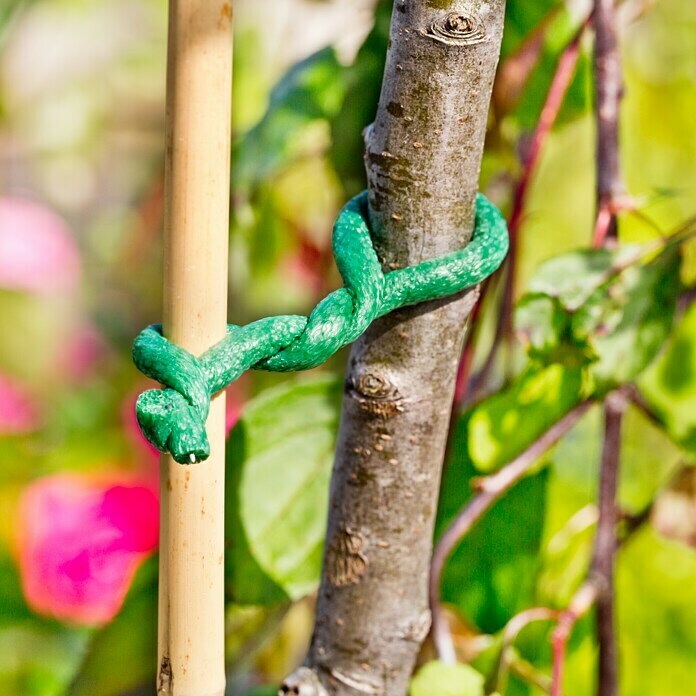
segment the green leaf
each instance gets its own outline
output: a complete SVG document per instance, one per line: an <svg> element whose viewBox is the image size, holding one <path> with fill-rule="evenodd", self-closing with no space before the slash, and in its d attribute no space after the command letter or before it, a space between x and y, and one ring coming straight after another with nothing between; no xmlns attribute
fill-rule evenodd
<svg viewBox="0 0 696 696"><path fill-rule="evenodd" d="M696 304L692 304L685 314L671 337L663 354L648 368L639 381L639 385L644 396L663 421L670 436L692 452L696 452Z"/></svg>
<svg viewBox="0 0 696 696"><path fill-rule="evenodd" d="M492 634L501 629L509 619L532 602L544 519L547 471L543 470L524 479L495 504L468 534L455 550L444 571L442 585L442 600L454 605L483 631ZM470 458L469 445L471 441L468 415L463 415L456 423L450 449L450 457L443 478L435 537L439 537L472 496L471 482L478 474Z"/></svg>
<svg viewBox="0 0 696 696"><path fill-rule="evenodd" d="M337 114L345 95L343 68L339 63L332 48L325 48L292 67L272 91L269 106L261 121L236 143L233 153L235 164L232 170L235 178L235 188L245 188L254 186L267 180L300 155L320 137L312 127L325 123ZM323 138L327 146L329 139Z"/></svg>
<svg viewBox="0 0 696 696"><path fill-rule="evenodd" d="M0 546L0 627L10 623L15 623L19 620L28 619L33 616L27 605L21 589L20 580L16 565L5 549Z"/></svg>
<svg viewBox="0 0 696 696"><path fill-rule="evenodd" d="M298 380L265 392L246 407L242 418L232 433L228 447L227 535L230 541L228 573L230 591L235 601L242 604L272 604L302 597L314 589L319 579L327 512L328 488L339 415L341 383L334 378L325 376L311 380Z"/></svg>
<svg viewBox="0 0 696 696"><path fill-rule="evenodd" d="M279 692L279 686L262 686L253 689L249 692L247 696L276 696Z"/></svg>
<svg viewBox="0 0 696 696"><path fill-rule="evenodd" d="M613 269L635 257L638 250L638 246L630 245L611 250L605 249L583 249L570 252L554 257L541 264L532 277L529 284L529 292L558 298L562 306L571 311L579 307L600 287L610 279Z"/></svg>
<svg viewBox="0 0 696 696"><path fill-rule="evenodd" d="M438 661L431 661L423 666L411 681L409 696L484 696L484 677L471 666L463 664L447 665Z"/></svg>
<svg viewBox="0 0 696 696"><path fill-rule="evenodd" d="M681 259L677 249L671 249L662 253L652 262L643 266L631 266L606 287L596 291L575 315L573 322L573 333L577 336L587 337L600 359L592 366L592 373L600 391L608 390L637 377L656 355L670 333L680 285L679 272Z"/></svg>
<svg viewBox="0 0 696 696"><path fill-rule="evenodd" d="M563 307L559 298L539 293L529 293L520 298L515 311L515 321L518 337L525 346L530 358L543 364L559 363L571 367L585 366L598 358L593 349L586 339L578 339L573 335L571 316Z"/></svg>
<svg viewBox="0 0 696 696"><path fill-rule="evenodd" d="M157 558L153 557L139 570L121 611L109 624L95 634L90 644L80 670L69 691L67 696L91 696L96 693L102 696L120 696L144 684L154 683L157 654Z"/></svg>
<svg viewBox="0 0 696 696"><path fill-rule="evenodd" d="M522 373L510 387L484 400L474 408L471 414L468 431L471 459L479 471L491 472L506 464L530 445L552 425L569 411L579 401L582 385L582 372L578 369L568 369L556 364L542 369L529 369Z"/></svg>
<svg viewBox="0 0 696 696"><path fill-rule="evenodd" d="M591 363L590 372L594 379L596 391L600 394L634 379L653 359L669 334L680 284L679 273L681 260L677 248L668 248L650 262L640 266L640 255L633 246L612 251L602 249L573 252L553 259L542 265L530 283L530 292L521 299L516 317L517 326L532 358L544 364L560 363L571 367Z"/></svg>

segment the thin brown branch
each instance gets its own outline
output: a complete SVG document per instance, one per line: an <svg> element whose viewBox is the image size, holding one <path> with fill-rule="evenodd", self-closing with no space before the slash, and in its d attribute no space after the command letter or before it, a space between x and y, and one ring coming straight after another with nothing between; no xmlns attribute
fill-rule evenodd
<svg viewBox="0 0 696 696"><path fill-rule="evenodd" d="M522 630L532 623L540 621L557 621L561 612L555 609L544 607L532 607L519 613L509 621L503 631L501 653L496 682L496 690L504 694L508 674L513 663L515 655L513 649L515 641Z"/></svg>
<svg viewBox="0 0 696 696"><path fill-rule="evenodd" d="M625 196L620 167L619 134L619 112L623 87L617 29L616 0L594 0L596 117L597 127L597 215L593 243L597 247L615 243L618 236L617 211ZM600 473L598 507L599 515L590 579L597 592L596 629L599 652L599 667L597 696L618 696L617 650L614 611L614 573L617 544L617 519L616 500L619 471L622 421L627 402L626 394L619 390L608 395L605 401L605 430Z"/></svg>
<svg viewBox="0 0 696 696"><path fill-rule="evenodd" d="M633 405L652 423L659 428L663 428L664 424L660 417L653 409L635 384L631 384L625 386L625 392Z"/></svg>
<svg viewBox="0 0 696 696"><path fill-rule="evenodd" d="M616 215L614 211L615 201L623 196L624 188L620 170L619 151L619 107L623 89L620 56L618 45L616 6L615 0L594 0L595 51L595 71L597 138L597 197L598 213L594 236L594 246L602 246L606 240L616 240L618 231Z"/></svg>
<svg viewBox="0 0 696 696"><path fill-rule="evenodd" d="M684 313L691 305L696 299L696 287L692 287L687 290L680 295L678 299L677 312L680 315Z"/></svg>
<svg viewBox="0 0 696 696"><path fill-rule="evenodd" d="M590 399L578 405L557 422L520 455L494 474L478 481L477 488L479 492L462 510L441 537L434 550L431 566L429 594L432 617L431 634L439 659L450 664L456 662L456 658L452 638L440 601L440 590L441 578L445 563L454 549L464 537L492 506L499 499L523 477L542 455L574 426L593 404Z"/></svg>
<svg viewBox="0 0 696 696"><path fill-rule="evenodd" d="M608 395L605 401L605 430L600 473L598 507L599 515L592 566L590 576L598 591L597 602L597 638L599 650L599 663L598 696L615 696L618 692L617 653L614 612L614 573L617 538L616 526L618 520L616 504L619 471L622 421L627 401L624 393L617 391Z"/></svg>
<svg viewBox="0 0 696 696"><path fill-rule="evenodd" d="M551 687L551 678L546 674L538 670L528 661L522 658L518 655L515 655L510 665L510 672L519 679L535 687L544 693L550 693Z"/></svg>

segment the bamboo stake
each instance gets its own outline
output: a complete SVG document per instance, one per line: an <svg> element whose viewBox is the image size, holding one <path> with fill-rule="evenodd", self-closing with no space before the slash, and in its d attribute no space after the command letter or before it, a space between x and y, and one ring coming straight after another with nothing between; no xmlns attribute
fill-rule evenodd
<svg viewBox="0 0 696 696"><path fill-rule="evenodd" d="M232 52L232 0L170 0L167 84L165 179L164 326L166 337L198 355L224 336L226 326ZM168 456L161 457L161 518L157 696L223 696L225 688L224 647L224 395L213 400L207 426L212 455L206 462L183 467Z"/></svg>

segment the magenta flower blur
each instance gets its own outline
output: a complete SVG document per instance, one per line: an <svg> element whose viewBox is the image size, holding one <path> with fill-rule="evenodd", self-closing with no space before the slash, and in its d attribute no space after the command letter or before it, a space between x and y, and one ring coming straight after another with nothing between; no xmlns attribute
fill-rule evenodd
<svg viewBox="0 0 696 696"><path fill-rule="evenodd" d="M37 406L21 385L0 373L0 436L22 434L34 431L38 425Z"/></svg>
<svg viewBox="0 0 696 696"><path fill-rule="evenodd" d="M0 198L0 288L41 293L72 290L80 277L80 259L76 244L65 222L55 213L44 205L27 199L15 198Z"/></svg>
<svg viewBox="0 0 696 696"><path fill-rule="evenodd" d="M106 483L73 475L57 475L36 481L24 491L20 505L19 540L20 569L24 594L33 610L64 621L83 624L97 624L110 621L119 611L137 569L146 557L157 548L159 529L159 507L157 495L151 483L116 481Z"/></svg>

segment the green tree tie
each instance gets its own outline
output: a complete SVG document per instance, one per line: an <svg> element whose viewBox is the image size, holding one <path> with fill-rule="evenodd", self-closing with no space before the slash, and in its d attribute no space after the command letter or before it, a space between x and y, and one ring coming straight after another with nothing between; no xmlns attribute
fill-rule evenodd
<svg viewBox="0 0 696 696"><path fill-rule="evenodd" d="M319 303L308 317L291 315L264 318L244 326L228 325L226 337L198 358L164 338L160 326L149 326L135 339L132 358L141 372L164 385L164 389L150 390L141 394L136 405L137 420L144 435L159 451L169 452L178 463L187 464L205 460L210 452L205 426L212 396L236 380L249 369L284 372L310 369L320 365L339 349L357 339L374 320L401 307L446 297L476 285L496 271L506 256L509 244L506 223L500 212L480 193L477 198L474 235L469 244L462 249L408 268L384 273L373 245L367 221L367 196L364 192L349 202L341 212L333 230L332 249L345 286L329 294Z"/></svg>

